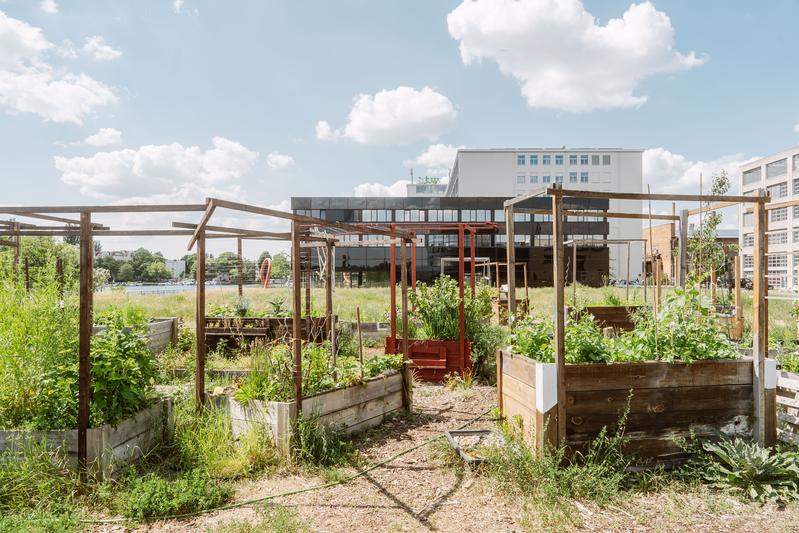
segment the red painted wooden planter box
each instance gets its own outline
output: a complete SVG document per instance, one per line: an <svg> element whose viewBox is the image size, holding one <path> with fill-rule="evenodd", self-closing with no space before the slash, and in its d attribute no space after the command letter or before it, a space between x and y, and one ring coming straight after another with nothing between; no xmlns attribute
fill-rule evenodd
<svg viewBox="0 0 799 533"><path fill-rule="evenodd" d="M469 340L465 339L465 354L461 358L460 341L453 341L409 339L409 357L412 362L409 366L418 379L426 381L442 381L447 374L454 373L462 374L464 370L471 369L470 346ZM402 349L402 338L393 339L386 336L386 346L385 350L386 354L401 353Z"/></svg>

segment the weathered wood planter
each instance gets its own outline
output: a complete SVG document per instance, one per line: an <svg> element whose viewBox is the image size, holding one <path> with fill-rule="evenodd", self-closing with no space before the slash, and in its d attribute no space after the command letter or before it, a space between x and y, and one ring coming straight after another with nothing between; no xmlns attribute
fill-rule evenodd
<svg viewBox="0 0 799 533"><path fill-rule="evenodd" d="M601 327L611 327L617 331L631 331L635 328L632 318L633 314L645 306L639 305L633 305L629 306L589 306L582 308L579 312L580 315L585 314L591 314L594 318L595 322Z"/></svg>
<svg viewBox="0 0 799 533"><path fill-rule="evenodd" d="M780 371L777 380L776 400L778 425L777 434L779 440L795 445L799 445L799 374L785 371Z"/></svg>
<svg viewBox="0 0 799 533"><path fill-rule="evenodd" d="M689 364L658 362L566 365L565 443L572 450L583 450L604 426L614 427L622 414L629 398L630 409L625 430L628 439L627 450L638 457L652 459L661 464L672 464L684 460L684 454L674 441L675 437L687 437L693 432L697 437L751 436L754 423L753 364L751 359L716 361L696 361ZM504 417L519 416L527 438L540 446L545 440L554 443L560 440L557 431L557 370L555 364L537 362L525 357L501 350L497 353L499 401ZM775 414L776 360L766 359L766 414ZM766 420L766 435L775 433L776 415Z"/></svg>
<svg viewBox="0 0 799 533"><path fill-rule="evenodd" d="M112 475L122 467L139 458L161 442L169 439L174 429L173 403L171 398L165 397L133 416L120 422L116 428L108 424L98 427L87 429L87 461L91 470L100 478L106 478ZM44 442L48 450L60 450L66 453L72 467L77 467L78 441L78 429L41 431L13 430L0 430L0 451L19 451L25 446Z"/></svg>
<svg viewBox="0 0 799 533"><path fill-rule="evenodd" d="M161 353L171 344L177 342L178 330L178 318L170 317L172 318L152 318L148 324L148 343L151 351L155 356ZM101 325L93 326L93 334L101 333L107 328Z"/></svg>
<svg viewBox="0 0 799 533"><path fill-rule="evenodd" d="M464 370L471 369L470 344L468 339L464 340L465 350L461 353L460 341L447 341L424 339L409 339L408 348L408 358L412 361L409 365L418 379L426 381L442 381L447 374L455 373L462 374ZM386 337L385 354L402 353L402 338L397 338L394 342L391 337Z"/></svg>
<svg viewBox="0 0 799 533"><path fill-rule="evenodd" d="M292 337L293 318L263 317L206 317L206 345L212 349L222 340L226 341L229 346L237 346L242 342L247 342L257 339L284 341ZM312 317L303 319L301 324L302 338L315 342L322 342L329 339L330 327L325 317ZM307 333L310 329L310 339Z"/></svg>
<svg viewBox="0 0 799 533"><path fill-rule="evenodd" d="M351 434L379 425L388 414L403 409L405 397L410 410L410 391L405 390L409 382L406 370L372 378L364 384L325 392L302 398L302 413L317 415L323 422L340 427ZM280 453L288 455L293 421L296 416L296 402L253 401L243 404L230 395L216 396L210 395L212 400L218 407L229 410L233 434L237 437L255 428L264 428L275 444Z"/></svg>

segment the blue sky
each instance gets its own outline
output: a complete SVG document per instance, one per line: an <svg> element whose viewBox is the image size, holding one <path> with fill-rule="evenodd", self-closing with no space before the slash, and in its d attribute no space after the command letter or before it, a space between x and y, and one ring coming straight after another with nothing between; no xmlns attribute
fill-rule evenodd
<svg viewBox="0 0 799 533"><path fill-rule="evenodd" d="M0 0L0 147L3 204L98 203L133 201L196 201L211 193L265 205L283 205L291 195L338 195L388 193L399 191L365 184L391 185L407 177L411 165L418 174L441 172L453 147L558 146L615 146L646 149L645 170L654 190L696 190L699 170L709 174L723 167L735 175L738 162L799 144L795 31L799 3L787 0L765 2L672 0L641 4L610 0L444 1L417 0L257 1L220 2L192 0L77 2L65 0ZM320 120L329 123L327 135L317 135ZM442 145L420 158L431 145Z"/></svg>

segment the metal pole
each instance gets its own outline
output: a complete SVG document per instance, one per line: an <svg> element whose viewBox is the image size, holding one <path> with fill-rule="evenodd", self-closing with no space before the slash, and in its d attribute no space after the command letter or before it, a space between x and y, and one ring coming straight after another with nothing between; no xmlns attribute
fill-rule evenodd
<svg viewBox="0 0 799 533"><path fill-rule="evenodd" d="M243 297L243 269L242 246L242 240L239 236L237 239L237 264L238 272L237 279L238 293L239 297Z"/></svg>
<svg viewBox="0 0 799 533"><path fill-rule="evenodd" d="M508 307L509 319L515 318L516 310L515 275L515 258L514 211L513 206L505 207L505 213L507 257L507 273L508 295Z"/></svg>

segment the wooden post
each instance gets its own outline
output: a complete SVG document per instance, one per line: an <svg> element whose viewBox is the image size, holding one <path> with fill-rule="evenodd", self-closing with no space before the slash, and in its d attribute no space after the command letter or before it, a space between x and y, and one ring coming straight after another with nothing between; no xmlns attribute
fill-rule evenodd
<svg viewBox="0 0 799 533"><path fill-rule="evenodd" d="M735 293L734 295L735 315L734 334L735 338L740 339L743 334L743 328L744 324L743 320L741 292L741 256L737 255L734 261Z"/></svg>
<svg viewBox="0 0 799 533"><path fill-rule="evenodd" d="M416 267L416 241L417 240L413 239L410 241L411 245L411 291L415 293L416 291L417 274Z"/></svg>
<svg viewBox="0 0 799 533"><path fill-rule="evenodd" d="M91 363L91 340L93 325L93 246L91 218L91 212L80 212L80 241L79 245L80 265L79 302L79 360L78 383L78 462L82 479L86 481L87 465L87 435L90 417Z"/></svg>
<svg viewBox="0 0 799 533"><path fill-rule="evenodd" d="M301 309L302 301L301 292L302 278L300 238L300 223L294 220L291 227L292 250L291 248L292 260L291 264L292 270L292 338L293 360L293 379L297 416L302 412L302 350L301 327Z"/></svg>
<svg viewBox="0 0 799 533"><path fill-rule="evenodd" d="M335 325L333 315L333 278L332 274L333 262L333 246L332 242L328 240L325 244L325 311L326 321L329 328L329 337L330 343L332 368L335 369L337 360L336 337Z"/></svg>
<svg viewBox="0 0 799 533"><path fill-rule="evenodd" d="M203 228L197 236L196 277L196 301L195 320L196 326L195 330L196 346L195 377L195 407L198 412L203 408L205 401L205 368L206 346L205 331L206 327L205 312L205 304L206 294L205 283L206 253L205 248L206 244L205 231Z"/></svg>
<svg viewBox="0 0 799 533"><path fill-rule="evenodd" d="M305 277L306 278L305 285L305 316L307 320L311 315L311 295L312 273L312 262L311 249L309 248L306 255L307 259ZM310 337L311 332L309 327L306 327L306 336ZM310 322L308 319L306 322ZM309 323L305 325L309 326Z"/></svg>
<svg viewBox="0 0 799 533"><path fill-rule="evenodd" d="M463 225L459 225L458 239L459 243L459 321L460 364L461 372L465 369L466 364L465 353L465 287L464 242L464 229Z"/></svg>
<svg viewBox="0 0 799 533"><path fill-rule="evenodd" d="M364 380L363 357L363 349L362 334L361 319L360 308L359 305L356 309L357 332L358 340L359 355L360 371L360 378L362 382Z"/></svg>
<svg viewBox="0 0 799 533"><path fill-rule="evenodd" d="M655 281L654 279L655 291L655 299L654 307L655 313L657 313L661 304L661 285L662 267L661 258L659 254L653 258L654 262L654 273Z"/></svg>
<svg viewBox="0 0 799 533"><path fill-rule="evenodd" d="M512 320L516 313L515 272L515 245L514 209L512 205L505 208L505 216L507 248L506 252L507 256L507 274L508 296L508 314L509 320Z"/></svg>
<svg viewBox="0 0 799 533"><path fill-rule="evenodd" d="M679 283L681 288L685 289L688 275L688 259L687 252L688 230L688 220L689 210L680 210L680 217L679 260L680 265L679 272Z"/></svg>
<svg viewBox="0 0 799 533"><path fill-rule="evenodd" d="M239 297L243 297L243 268L242 245L242 238L238 236L237 241L237 265L238 273L237 277L238 293Z"/></svg>
<svg viewBox="0 0 799 533"><path fill-rule="evenodd" d="M762 446L766 443L765 426L765 360L768 348L768 336L766 306L767 285L766 272L766 244L767 212L763 200L754 204L753 291L753 383L755 423L754 436L757 443ZM757 192L760 197L765 196L762 189Z"/></svg>
<svg viewBox="0 0 799 533"><path fill-rule="evenodd" d="M523 268L523 272L525 291L525 298L527 302L528 308L529 310L529 289L527 269L527 262L526 262L522 264Z"/></svg>
<svg viewBox="0 0 799 533"><path fill-rule="evenodd" d="M496 284L497 292L498 304L499 306L499 301L501 297L500 279L500 264L498 260L495 265L496 269Z"/></svg>
<svg viewBox="0 0 799 533"><path fill-rule="evenodd" d="M20 228L20 222L15 222L13 226L16 235L15 237L16 245L14 249L14 269L16 274L19 263L20 256L21 250L21 238L19 234Z"/></svg>
<svg viewBox="0 0 799 533"><path fill-rule="evenodd" d="M555 295L554 326L554 351L557 373L557 442L565 441L566 431L566 414L565 347L564 272L564 259L562 205L562 197L559 190L560 186L556 185L557 192L552 195L553 260L553 282Z"/></svg>

